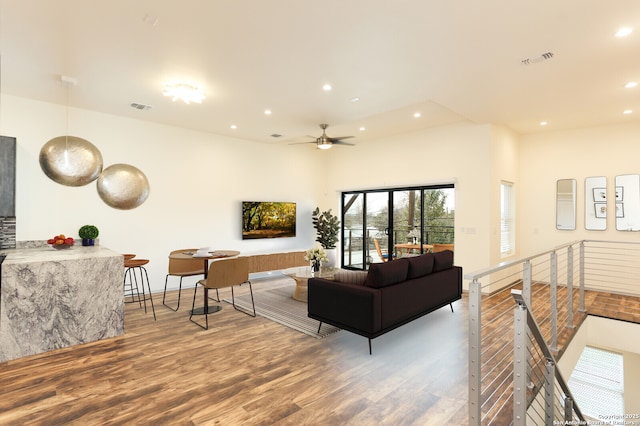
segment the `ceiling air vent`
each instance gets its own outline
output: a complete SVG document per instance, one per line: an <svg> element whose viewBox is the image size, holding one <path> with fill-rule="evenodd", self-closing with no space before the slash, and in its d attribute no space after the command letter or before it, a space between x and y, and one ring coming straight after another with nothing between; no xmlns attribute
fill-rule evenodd
<svg viewBox="0 0 640 426"><path fill-rule="evenodd" d="M274 138L278 138L282 136L283 135L275 133L270 135L270 136Z"/></svg>
<svg viewBox="0 0 640 426"><path fill-rule="evenodd" d="M137 103L131 103L130 106L135 109L139 110L143 110L146 111L151 109L152 108L151 106Z"/></svg>
<svg viewBox="0 0 640 426"><path fill-rule="evenodd" d="M520 62L524 65L527 65L539 63L553 58L554 54L551 52L547 52L538 56L524 59Z"/></svg>

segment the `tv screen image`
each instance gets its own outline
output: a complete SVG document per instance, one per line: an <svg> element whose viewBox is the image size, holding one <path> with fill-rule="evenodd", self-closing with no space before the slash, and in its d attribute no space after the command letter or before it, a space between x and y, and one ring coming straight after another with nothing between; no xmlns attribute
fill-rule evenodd
<svg viewBox="0 0 640 426"><path fill-rule="evenodd" d="M290 202L254 202L244 201L242 204L242 239L256 239L271 238L296 237L296 203Z"/></svg>

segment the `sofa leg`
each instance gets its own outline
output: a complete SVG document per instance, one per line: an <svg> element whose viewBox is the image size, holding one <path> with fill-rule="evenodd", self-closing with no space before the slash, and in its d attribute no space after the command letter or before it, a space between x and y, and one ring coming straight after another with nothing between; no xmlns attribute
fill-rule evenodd
<svg viewBox="0 0 640 426"><path fill-rule="evenodd" d="M452 303L450 303L450 307L452 312L454 312L453 308Z"/></svg>
<svg viewBox="0 0 640 426"><path fill-rule="evenodd" d="M370 355L372 355L372 351L371 340L370 338L368 339L369 351Z"/></svg>
<svg viewBox="0 0 640 426"><path fill-rule="evenodd" d="M319 325L317 333L319 334L320 332L321 327L322 323L323 322L319 322Z"/></svg>

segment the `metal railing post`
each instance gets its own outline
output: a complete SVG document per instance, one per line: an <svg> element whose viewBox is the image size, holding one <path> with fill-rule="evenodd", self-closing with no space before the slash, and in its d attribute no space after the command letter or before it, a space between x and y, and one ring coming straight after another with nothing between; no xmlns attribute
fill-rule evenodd
<svg viewBox="0 0 640 426"><path fill-rule="evenodd" d="M573 404L573 399L569 396L565 396L564 401L564 418L568 425L569 424L573 418L573 413L574 409Z"/></svg>
<svg viewBox="0 0 640 426"><path fill-rule="evenodd" d="M549 345L552 351L557 351L557 339L558 335L557 330L557 320L558 316L557 301L557 254L554 250L551 254L550 263L551 272L550 295L550 340Z"/></svg>
<svg viewBox="0 0 640 426"><path fill-rule="evenodd" d="M573 321L573 257L573 246L569 246L567 250L567 315L567 328L574 328Z"/></svg>
<svg viewBox="0 0 640 426"><path fill-rule="evenodd" d="M555 373L555 366L553 362L548 359L545 366L544 381L545 379L544 392L545 420L545 425L552 425L554 420L554 407Z"/></svg>
<svg viewBox="0 0 640 426"><path fill-rule="evenodd" d="M532 266L530 260L526 260L523 265L523 297L528 306L531 306L531 295L532 273Z"/></svg>
<svg viewBox="0 0 640 426"><path fill-rule="evenodd" d="M580 297L579 312L586 312L585 305L585 246L583 240L580 244L580 280L579 291Z"/></svg>
<svg viewBox="0 0 640 426"><path fill-rule="evenodd" d="M527 322L527 311L525 306L518 304L514 311L514 337L513 380L513 426L526 426L527 398L527 392L529 380L527 376L528 363L528 353L527 349L529 340Z"/></svg>
<svg viewBox="0 0 640 426"><path fill-rule="evenodd" d="M481 406L480 402L481 388L481 286L476 278L469 285L469 373L469 405L468 422L470 426L480 426L481 422Z"/></svg>

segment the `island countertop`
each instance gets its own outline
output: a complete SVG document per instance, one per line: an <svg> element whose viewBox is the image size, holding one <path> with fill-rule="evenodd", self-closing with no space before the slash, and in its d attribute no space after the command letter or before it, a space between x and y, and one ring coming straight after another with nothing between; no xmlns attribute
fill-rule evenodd
<svg viewBox="0 0 640 426"><path fill-rule="evenodd" d="M75 245L66 249L55 249L49 245L46 246L27 248L4 249L0 250L0 255L6 255L3 265L37 262L56 261L109 257L122 255L105 247L99 246L87 246Z"/></svg>
<svg viewBox="0 0 640 426"><path fill-rule="evenodd" d="M70 346L122 335L124 330L123 269L123 255L105 247L77 245L67 249L57 250L47 245L37 247L0 250L0 255L6 256L0 267L0 362Z"/></svg>

